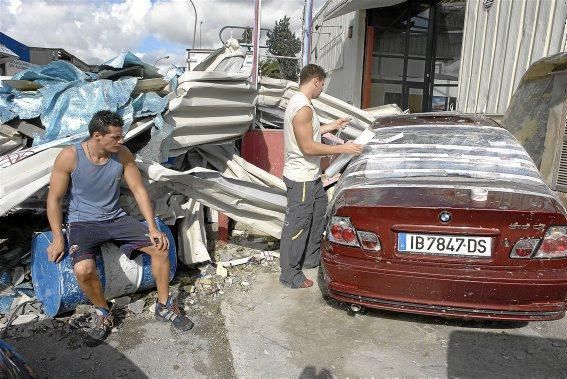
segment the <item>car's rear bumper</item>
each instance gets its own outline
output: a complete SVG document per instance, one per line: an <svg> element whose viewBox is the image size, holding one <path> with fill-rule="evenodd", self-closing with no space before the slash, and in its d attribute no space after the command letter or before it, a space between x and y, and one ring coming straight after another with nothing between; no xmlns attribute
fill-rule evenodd
<svg viewBox="0 0 567 379"><path fill-rule="evenodd" d="M475 319L490 319L527 321L560 319L565 316L567 291L567 270L528 272L515 272L503 270L473 270L464 268L428 267L424 271L414 265L391 262L370 261L325 251L322 256L324 275L330 296L338 300L374 308L420 314Z"/></svg>

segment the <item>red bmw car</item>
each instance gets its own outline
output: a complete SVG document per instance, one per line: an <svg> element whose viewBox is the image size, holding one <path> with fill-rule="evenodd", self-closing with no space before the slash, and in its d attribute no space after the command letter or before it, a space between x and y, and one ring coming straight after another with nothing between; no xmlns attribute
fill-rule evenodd
<svg viewBox="0 0 567 379"><path fill-rule="evenodd" d="M380 309L450 317L528 321L561 319L565 314L567 291L567 221L565 209L558 197L543 181L533 161L515 138L493 121L479 116L425 114L397 116L383 119L375 130L376 136L365 148L363 154L352 161L342 175L330 204L326 231L322 246L322 267L329 295L337 300Z"/></svg>

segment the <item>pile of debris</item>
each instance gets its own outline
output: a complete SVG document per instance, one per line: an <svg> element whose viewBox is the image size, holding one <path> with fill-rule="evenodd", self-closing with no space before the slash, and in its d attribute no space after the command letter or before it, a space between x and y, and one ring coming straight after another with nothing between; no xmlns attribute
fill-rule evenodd
<svg viewBox="0 0 567 379"><path fill-rule="evenodd" d="M14 75L11 79L2 79L0 90L0 118L2 138L0 142L0 152L8 157L3 158L3 167L15 158L10 153L15 153L27 147L37 147L67 137L84 138L87 133L88 121L97 110L106 109L119 113L125 121L124 127L126 131L134 124L153 116L161 115L168 103L165 88L169 83L154 67L144 63L131 53L124 53L98 67L98 73L85 73L66 61L54 61L45 66L33 67ZM173 68L167 77L178 74L177 68Z"/></svg>
<svg viewBox="0 0 567 379"><path fill-rule="evenodd" d="M146 180L156 214L178 232L178 257L186 266L213 261L207 241L207 225L217 222L220 211L233 220L270 236L273 248L280 236L286 208L285 186L281 179L249 163L240 156L234 142L251 128L282 128L283 113L290 97L299 90L297 84L279 79L261 78L258 89L249 82L250 68L244 65L244 53L231 41L214 53L193 71L187 72L172 66L165 75L128 52L100 66L97 73L86 73L65 62L58 61L42 67L34 67L2 82L0 94L0 221L3 226L8 224L4 219L31 210L45 218L45 202L50 175L55 158L63 147L80 141L86 137L88 120L97 110L106 109L118 112L125 120L125 143L136 156L137 164ZM325 136L330 143L339 143L359 137L375 123L374 115L324 94L312 103L323 124L347 116L351 123L336 136ZM239 263L266 261L278 256L272 252L253 256L235 256L215 266L214 271L183 284L183 288L194 285L194 293L218 294L235 283L226 270L237 271ZM16 283L12 277L9 288L4 288L0 304L11 296L10 311L33 295L28 281ZM133 216L140 216L134 197L125 188L120 199L122 207ZM25 275L27 261L20 259L31 251L28 245L16 254ZM132 312L148 306L138 299L132 303ZM399 108L389 107L378 112L390 114L401 113ZM27 223L38 231L48 226L46 221L40 223ZM0 257L10 259L10 252L0 246ZM17 238L31 241L32 233ZM249 280L241 280L238 285L245 287Z"/></svg>
<svg viewBox="0 0 567 379"><path fill-rule="evenodd" d="M39 225L43 226L47 225L47 220L44 214L38 214L31 211L21 211L12 214L1 219L0 240L0 316L7 314L14 311L19 307L24 307L34 299L34 292L31 281L29 264L31 259L30 248L31 250L31 238L36 230L34 229ZM25 308L21 313L25 313Z"/></svg>

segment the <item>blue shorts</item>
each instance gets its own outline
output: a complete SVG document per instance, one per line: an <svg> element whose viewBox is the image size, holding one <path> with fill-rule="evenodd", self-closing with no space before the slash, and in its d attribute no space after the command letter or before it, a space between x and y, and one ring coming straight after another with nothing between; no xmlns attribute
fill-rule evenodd
<svg viewBox="0 0 567 379"><path fill-rule="evenodd" d="M154 245L149 236L149 231L147 226L136 219L128 215L111 220L100 221L73 222L68 225L67 235L69 240L69 252L71 256L73 266L80 261L90 259L94 260L97 254L100 254L100 246L106 242L112 242L119 246L121 250L127 257L131 259L135 257L135 250L145 247Z"/></svg>

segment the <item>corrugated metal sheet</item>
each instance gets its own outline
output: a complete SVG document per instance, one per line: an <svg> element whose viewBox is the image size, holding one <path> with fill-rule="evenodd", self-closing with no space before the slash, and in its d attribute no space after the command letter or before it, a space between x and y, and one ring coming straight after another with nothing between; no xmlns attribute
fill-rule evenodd
<svg viewBox="0 0 567 379"><path fill-rule="evenodd" d="M565 101L563 107L563 112L562 114L565 122L563 124L564 128L563 133L563 140L561 146L561 152L556 181L556 189L563 192L567 191L567 143L565 133L567 130L567 101Z"/></svg>
<svg viewBox="0 0 567 379"><path fill-rule="evenodd" d="M343 2L342 0L330 0L318 11L313 20L313 30L311 48L311 62L324 68L328 75L326 82L326 88L325 92L355 106L360 106L365 29L365 11L352 12L329 20L325 20L326 12ZM352 37L349 38L349 27L352 27Z"/></svg>
<svg viewBox="0 0 567 379"><path fill-rule="evenodd" d="M459 90L457 108L464 113L477 112L501 114L505 112L513 93L530 64L544 57L561 51L565 32L567 9L567 0L495 0L491 8L484 10L482 0L469 0L467 4L461 66L459 78Z"/></svg>

